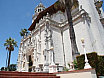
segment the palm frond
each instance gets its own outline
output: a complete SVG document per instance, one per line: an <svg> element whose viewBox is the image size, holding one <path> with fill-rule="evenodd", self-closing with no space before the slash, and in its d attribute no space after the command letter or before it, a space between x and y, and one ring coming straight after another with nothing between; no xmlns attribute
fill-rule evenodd
<svg viewBox="0 0 104 78"><path fill-rule="evenodd" d="M13 40L10 36L9 39L6 40L4 44L5 47L6 45L6 50L11 51L13 51L15 46L16 47L17 47L17 43L14 39Z"/></svg>
<svg viewBox="0 0 104 78"><path fill-rule="evenodd" d="M27 29L21 29L20 35L23 36L24 36L28 33Z"/></svg>
<svg viewBox="0 0 104 78"><path fill-rule="evenodd" d="M8 43L4 43L4 46L8 46Z"/></svg>

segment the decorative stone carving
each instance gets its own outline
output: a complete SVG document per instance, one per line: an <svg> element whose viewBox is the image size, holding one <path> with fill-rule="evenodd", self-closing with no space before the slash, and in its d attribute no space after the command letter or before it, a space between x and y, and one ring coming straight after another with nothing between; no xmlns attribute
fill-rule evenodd
<svg viewBox="0 0 104 78"><path fill-rule="evenodd" d="M100 17L101 19L102 17L101 16L101 12L100 8L102 7L103 1L96 1L95 4L97 10Z"/></svg>

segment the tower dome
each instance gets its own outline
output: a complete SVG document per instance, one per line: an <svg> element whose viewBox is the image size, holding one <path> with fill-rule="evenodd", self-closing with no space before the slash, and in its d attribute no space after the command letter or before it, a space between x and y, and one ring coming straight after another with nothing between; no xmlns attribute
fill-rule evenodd
<svg viewBox="0 0 104 78"><path fill-rule="evenodd" d="M39 13L45 9L45 7L42 3L38 3L40 4L36 6L38 7L35 8L35 13L32 18L32 22L36 19Z"/></svg>
<svg viewBox="0 0 104 78"><path fill-rule="evenodd" d="M44 5L41 3L35 8L35 13L39 13L45 9Z"/></svg>

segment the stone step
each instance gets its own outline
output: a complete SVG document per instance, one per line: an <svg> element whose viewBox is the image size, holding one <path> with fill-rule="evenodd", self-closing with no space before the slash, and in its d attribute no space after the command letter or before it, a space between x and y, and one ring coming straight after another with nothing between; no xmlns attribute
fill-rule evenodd
<svg viewBox="0 0 104 78"><path fill-rule="evenodd" d="M43 73L39 74L30 74L18 73L0 73L0 75L4 75L13 76L57 76L54 74L41 74Z"/></svg>
<svg viewBox="0 0 104 78"><path fill-rule="evenodd" d="M58 76L55 75L57 74L49 73L43 73L29 72L16 72L4 71L0 71L0 78L61 78Z"/></svg>
<svg viewBox="0 0 104 78"><path fill-rule="evenodd" d="M4 71L0 71L0 74L21 74L28 75L26 74L33 75L48 75L57 76L55 74L51 73L42 73L30 72L16 72Z"/></svg>
<svg viewBox="0 0 104 78"><path fill-rule="evenodd" d="M1 75L0 78L61 78L58 76L7 76Z"/></svg>
<svg viewBox="0 0 104 78"><path fill-rule="evenodd" d="M30 74L48 74L53 75L53 73L49 73L37 72L23 72L11 71L0 71L0 73L17 73Z"/></svg>

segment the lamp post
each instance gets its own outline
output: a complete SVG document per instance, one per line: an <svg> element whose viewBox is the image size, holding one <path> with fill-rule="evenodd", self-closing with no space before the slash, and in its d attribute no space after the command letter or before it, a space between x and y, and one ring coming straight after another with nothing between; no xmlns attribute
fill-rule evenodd
<svg viewBox="0 0 104 78"><path fill-rule="evenodd" d="M86 55L85 45L84 38L81 39L83 50L84 50L85 58L85 64L84 69L86 69L91 68L90 64L88 62L87 53Z"/></svg>

